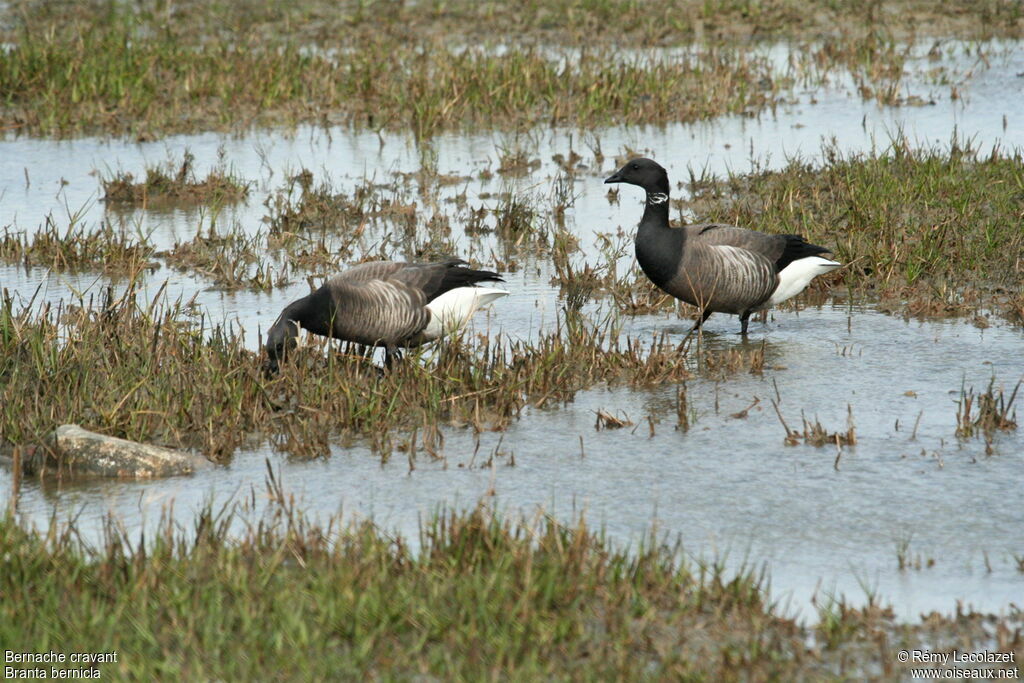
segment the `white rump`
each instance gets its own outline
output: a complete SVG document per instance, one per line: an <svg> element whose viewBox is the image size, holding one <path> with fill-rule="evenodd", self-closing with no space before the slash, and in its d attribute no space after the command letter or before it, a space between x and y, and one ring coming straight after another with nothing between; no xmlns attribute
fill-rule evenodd
<svg viewBox="0 0 1024 683"><path fill-rule="evenodd" d="M840 263L818 256L810 256L793 261L779 273L779 283L769 299L769 305L774 306L802 292L814 277L830 272L842 266Z"/></svg>
<svg viewBox="0 0 1024 683"><path fill-rule="evenodd" d="M495 300L509 293L499 289L475 286L455 288L429 302L426 307L431 313L430 321L421 333L424 340L434 340L446 333L452 332L462 327L476 311Z"/></svg>

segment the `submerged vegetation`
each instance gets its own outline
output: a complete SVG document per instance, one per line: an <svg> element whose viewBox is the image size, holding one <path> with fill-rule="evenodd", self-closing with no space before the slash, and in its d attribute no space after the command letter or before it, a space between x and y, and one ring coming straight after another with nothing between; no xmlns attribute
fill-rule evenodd
<svg viewBox="0 0 1024 683"><path fill-rule="evenodd" d="M170 161L165 164L146 168L145 181L136 183L133 174L118 171L114 176L101 179L105 201L110 203L146 206L169 203L178 204L219 204L240 201L249 194L249 184L235 177L225 166L222 149L220 168L211 170L202 182L196 178L194 168L195 156L186 150L180 162Z"/></svg>
<svg viewBox="0 0 1024 683"><path fill-rule="evenodd" d="M798 82L829 80L834 72L848 73L860 95L889 104L922 99L904 92L903 79L910 56L902 30L909 12L920 35L973 37L1018 36L1024 28L1020 4L1010 1L928 3L911 0L874 4L868 12L857 2L783 0L718 3L688 0L651 5L629 1L538 0L513 9L495 2L352 2L339 4L308 0L279 8L252 1L234 3L148 1L140 4L11 2L0 11L0 105L0 129L63 136L99 131L147 138L167 132L303 122L410 129L420 136L467 125L531 128L539 123L581 125L689 121L730 113L756 114L785 100ZM787 64L777 66L756 41L789 40L794 46ZM649 46L684 48L653 54Z"/></svg>
<svg viewBox="0 0 1024 683"><path fill-rule="evenodd" d="M976 392L973 387L962 387L957 405L957 422L956 433L958 437L965 438L982 435L986 444L986 453L993 454L993 439L996 431L1009 431L1017 429L1016 415L1014 404L1024 379L1019 380L1007 396L1003 387L997 387L993 376L985 392Z"/></svg>
<svg viewBox="0 0 1024 683"><path fill-rule="evenodd" d="M0 636L5 643L45 651L53 643L75 642L77 650L118 653L117 662L97 664L103 678L250 679L272 670L307 679L389 677L464 679L577 677L583 679L691 678L734 679L738 669L759 679L900 676L897 650L913 647L987 649L1024 655L1019 610L996 620L965 612L953 620L933 615L915 625L898 625L891 611L876 604L857 610L836 599L823 608L829 617L815 631L799 625L766 600L766 577L755 571L680 560L680 549L650 538L628 553L616 547L581 521L565 527L544 516L511 524L482 507L467 513L442 511L423 524L416 540L388 535L373 525L335 518L321 524L308 520L271 471L267 483L268 508L260 514L253 503L199 511L189 530L168 521L142 539L109 522L103 539L90 545L77 537L75 525L55 523L41 533L24 529L9 513L0 518L0 550L6 562L0 581Z"/></svg>
<svg viewBox="0 0 1024 683"><path fill-rule="evenodd" d="M534 178L534 160L528 160L517 185L501 179L499 191L487 191L492 180L445 174L429 163L414 173L392 172L389 177L356 179L347 190L304 169L265 196L259 227L224 218L218 204L198 212L194 235L157 250L142 229L142 214L108 214L95 228L85 225L86 206L71 215L65 228L51 215L33 236L6 226L0 234L0 260L61 270L92 269L132 273L160 258L169 266L198 275L218 288L268 291L305 277L316 279L333 275L341 264L377 259L418 260L461 254L511 273L540 258L551 263L551 283L558 287L567 311L580 311L588 302L607 299L619 312L630 315L677 312L691 317L695 310L656 289L637 267L632 254L633 225L619 225L615 231L578 235L573 215L574 189L601 176L604 157L598 148L590 159L571 151L554 159L573 158L572 175L560 169L555 178ZM976 325L986 327L992 314L1019 325L1024 321L1024 295L1019 286L1024 270L1018 255L1024 251L1019 189L1024 186L1024 159L1019 152L994 148L984 154L976 145L955 135L947 145L916 146L899 134L883 148L867 153L842 153L833 142L824 145L819 163L792 159L780 169L717 178L704 173L674 174L676 222L718 221L771 233L796 233L833 250L843 269L814 280L802 300L821 303L827 297L876 301L882 310L917 317L970 316ZM241 190L252 184L214 169L209 174Z"/></svg>
<svg viewBox="0 0 1024 683"><path fill-rule="evenodd" d="M39 229L30 235L23 232L12 232L9 227L3 228L0 237L0 260L27 266L43 266L59 271L73 271L87 269L98 270L110 275L137 272L148 265L154 250L145 237L130 233L124 225L116 228L106 219L93 229L81 223L79 215L70 217L66 228L58 227L56 220L51 214Z"/></svg>

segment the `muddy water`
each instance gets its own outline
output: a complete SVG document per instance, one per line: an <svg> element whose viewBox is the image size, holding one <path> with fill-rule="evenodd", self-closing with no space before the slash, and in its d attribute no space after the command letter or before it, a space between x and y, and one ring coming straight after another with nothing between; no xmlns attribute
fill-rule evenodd
<svg viewBox="0 0 1024 683"><path fill-rule="evenodd" d="M1019 504L1024 471L1024 430L995 435L989 456L983 440L955 437L957 402L962 386L983 390L992 378L1009 392L1024 373L1024 333L1002 325L982 330L962 321L906 322L863 307L836 305L775 313L766 326L754 325L750 344L766 343L765 374L689 382L691 429L675 430L675 386L639 391L595 387L567 405L529 411L503 435L447 430L443 461L395 459L385 464L363 447L334 447L330 460L292 463L268 451L240 452L229 466L195 477L143 483L94 483L55 489L25 482L18 511L35 522L76 515L88 535L110 511L132 528L155 522L169 506L185 526L197 507L262 489L267 458L311 513L370 517L413 538L418 521L442 505L473 506L483 497L511 514L546 511L566 520L581 512L623 544L636 541L647 530L682 538L688 553L701 558L727 557L733 565L767 563L775 597L813 619L812 595L843 594L856 602L875 590L907 618L934 609L949 612L960 599L981 610L1000 611L1024 595L1024 574L1017 571L1013 554L1024 555L1024 507ZM469 180L441 194L517 191L546 195L557 172L550 156L576 149L593 168L575 182L576 201L566 220L592 262L594 234L636 224L641 207L626 187L619 205L609 205L600 178L614 169L611 157L625 148L650 151L681 181L689 168L717 172L781 165L789 154L815 158L823 139L834 138L845 151L883 145L897 128L922 143L946 142L955 130L982 146L1024 147L1020 50L1008 50L973 78L963 100L936 99L935 106L882 109L836 90L808 93L773 117L730 117L702 124L576 132L542 130L529 135L446 135L425 150L403 136L302 128L290 135L262 132L240 137L182 136L147 144L89 139L64 142L12 139L0 142L0 226L33 231L51 213L60 225L74 212L93 225L104 217L96 171L123 169L142 176L144 167L191 150L200 175L215 164L220 147L238 174L257 183L250 201L218 218L255 232L266 212L261 201L290 174L304 167L331 177L338 189L350 189L368 178L387 179L392 171L416 171L427 158L442 172L473 176L497 163L501 148L520 146L543 165L523 179ZM269 293L224 292L195 277L164 268L152 274L145 285L153 292L166 281L173 295L196 299L212 318L244 329L250 347L285 302L308 291L304 281ZM527 336L554 322L560 306L547 261L539 260L508 276L511 295L478 322L481 328ZM75 292L95 293L106 280L92 272L72 275L2 265L0 283L26 300L68 301ZM135 212L127 219L162 249L192 236L205 217L194 211ZM851 414L859 443L844 448L836 467L836 447L788 446L770 399L776 398L789 427L800 427L802 414L831 432L845 431ZM643 316L625 321L630 334L685 333L686 324L670 316ZM740 345L735 317L714 316L703 342L719 349ZM595 410L627 416L637 427L595 432ZM462 252L488 262L486 248L455 234ZM595 140L609 158L601 169L592 163ZM0 470L0 503L10 491L9 473ZM921 569L898 570L899 549Z"/></svg>

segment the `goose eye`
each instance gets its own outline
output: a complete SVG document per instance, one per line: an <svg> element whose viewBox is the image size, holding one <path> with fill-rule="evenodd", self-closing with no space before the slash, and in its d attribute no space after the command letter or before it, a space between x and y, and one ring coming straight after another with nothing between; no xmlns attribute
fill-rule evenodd
<svg viewBox="0 0 1024 683"><path fill-rule="evenodd" d="M639 165L637 164L633 164L632 166L632 170L639 170Z"/></svg>

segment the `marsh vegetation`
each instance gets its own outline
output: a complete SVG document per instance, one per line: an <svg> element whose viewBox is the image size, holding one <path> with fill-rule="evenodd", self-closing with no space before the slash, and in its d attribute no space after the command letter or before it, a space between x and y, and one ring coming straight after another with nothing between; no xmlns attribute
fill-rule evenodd
<svg viewBox="0 0 1024 683"><path fill-rule="evenodd" d="M87 545L56 523L42 532L27 531L6 515L0 518L0 544L8 561L0 591L24 596L36 609L20 613L14 601L3 601L0 631L6 642L62 643L88 629L92 640L120 653L118 664L100 664L101 674L120 678L179 677L249 678L274 667L294 678L356 676L550 677L570 672L579 677L733 677L738 668L759 677L894 677L902 674L895 652L906 647L992 648L1020 652L1020 612L993 622L978 614L959 613L954 620L934 615L917 627L897 624L889 611L875 604L858 609L832 597L821 601L822 623L814 630L798 624L764 599L766 577L754 567L732 575L724 566L681 561L678 545L647 537L627 553L581 520L563 526L545 515L510 523L483 506L465 513L441 511L422 524L417 538L394 537L371 524L337 517L318 523L306 518L272 469L260 497L271 501L261 513L253 503L198 511L192 526L183 530L168 520L154 537L138 539L109 519L102 544Z"/></svg>
<svg viewBox="0 0 1024 683"><path fill-rule="evenodd" d="M818 678L899 678L898 648L996 649L1024 655L1019 608L992 617L958 606L955 616L897 614L859 574L866 605L817 585L810 625L778 603L765 569L691 551L712 517L776 541L768 554L800 554L771 534L777 522L831 557L838 537L863 555L865 528L884 527L879 574L987 576L986 593L1009 595L1021 575L1016 531L988 550L941 552L967 507L988 500L984 529L1021 527L1004 500L1019 460L1017 345L1024 329L1022 152L953 130L926 141L897 125L862 150L823 134L783 160L759 158L758 125L841 90L858 104L906 113L969 105L971 84L1001 54L1011 66L1024 24L1020 3L834 2L667 2L536 0L525 3L198 3L12 3L0 10L0 144L28 145L13 173L0 168L0 199L20 207L0 217L0 460L40 446L57 425L73 422L104 434L202 452L237 493L256 458L263 483L219 508L167 509L159 528L136 529L152 489L141 489L130 519L65 521L64 500L102 497L48 472L27 478L14 466L0 541L4 641L39 651L81 635L131 654L111 676L245 678L279 669L299 676L574 677ZM719 221L827 244L844 266L757 323L753 342L712 331L683 341L694 311L655 288L633 261L634 197L599 185L611 167L641 153L672 164L673 222ZM428 260L454 255L503 273L511 293L458 339L413 351L385 374L365 348L314 339L268 376L259 347L280 307L350 264L379 259ZM740 133L720 147L713 129L681 128L679 139L709 136L709 157L750 144L749 165L715 172L642 140L667 125L736 120ZM319 514L360 499L365 493L419 519L398 532L371 520ZM91 144L89 188L56 164L35 168L30 150L56 137L54 158ZM502 507L540 496L572 507L526 519ZM252 133L265 128L296 151L280 164ZM511 476L532 498L502 498L501 476ZM295 499L282 480L310 482L315 501ZM257 150L247 166L226 150L239 139ZM751 499L775 513L735 519ZM356 493L337 493L333 477L359 480ZM475 481L491 505L465 506ZM673 536L637 533L666 518ZM918 535L896 528L915 506ZM597 514L612 530L590 528L580 511ZM833 570L811 561L799 580ZM345 162L328 168L320 144ZM429 499L431 487L458 495Z"/></svg>
<svg viewBox="0 0 1024 683"><path fill-rule="evenodd" d="M906 0L865 10L857 2L733 2L722 5L686 0L648 7L643 2L530 2L513 12L499 3L299 3L275 10L259 3L147 2L130 8L114 3L11 3L0 36L9 48L0 52L0 127L25 133L64 136L92 131L150 137L168 132L304 122L407 129L425 137L444 129L472 126L532 127L538 124L607 125L690 121L731 113L757 114L790 98L796 85L823 82L836 73L849 74L862 96L889 104L923 102L921 95L908 96L901 86L913 38L954 35L971 39L1019 36L1024 22L1019 4L1005 0L986 0L964 13L958 3L931 4ZM762 47L782 39L794 45L785 63L778 66ZM929 64L933 79L950 82L953 93L961 79ZM659 57L644 48L652 46L681 48ZM943 52L939 41L929 54L933 57Z"/></svg>

